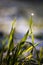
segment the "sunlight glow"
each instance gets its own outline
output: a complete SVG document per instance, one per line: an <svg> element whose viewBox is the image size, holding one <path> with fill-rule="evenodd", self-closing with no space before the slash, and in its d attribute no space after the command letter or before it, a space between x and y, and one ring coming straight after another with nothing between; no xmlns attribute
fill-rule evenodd
<svg viewBox="0 0 43 65"><path fill-rule="evenodd" d="M31 13L31 16L34 16L34 13Z"/></svg>

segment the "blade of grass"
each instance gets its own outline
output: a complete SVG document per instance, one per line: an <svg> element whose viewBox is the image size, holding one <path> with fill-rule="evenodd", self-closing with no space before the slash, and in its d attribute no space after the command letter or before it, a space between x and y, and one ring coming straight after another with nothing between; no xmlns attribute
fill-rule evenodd
<svg viewBox="0 0 43 65"><path fill-rule="evenodd" d="M14 56L13 55L13 60L12 64L14 65L15 61L16 61L17 61L17 57L20 55L20 51L24 44L28 36L29 30L27 32L18 44L17 44ZM14 59L15 57L15 60Z"/></svg>
<svg viewBox="0 0 43 65"><path fill-rule="evenodd" d="M7 44L8 50L6 58L7 60L7 65L9 65L10 61L10 53L11 51L14 47L13 40L14 36L15 28L14 29L15 19L12 24L12 28L9 36L8 45Z"/></svg>
<svg viewBox="0 0 43 65"><path fill-rule="evenodd" d="M18 44L19 48L18 46L19 50L18 48L18 53L19 55L21 50L20 49L24 46L24 42L25 43L29 33L29 29L27 32Z"/></svg>
<svg viewBox="0 0 43 65"><path fill-rule="evenodd" d="M25 50L24 50L22 54L27 53L28 52L41 43L40 41L39 43L35 43L33 48L33 46L32 46Z"/></svg>

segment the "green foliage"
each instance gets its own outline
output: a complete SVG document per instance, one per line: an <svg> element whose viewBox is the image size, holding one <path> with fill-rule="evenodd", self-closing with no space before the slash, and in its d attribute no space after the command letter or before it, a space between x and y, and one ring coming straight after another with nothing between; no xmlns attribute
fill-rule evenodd
<svg viewBox="0 0 43 65"><path fill-rule="evenodd" d="M5 37L7 38L3 41L2 42L2 46L3 44L0 54L0 65L38 65L43 64L41 62L42 58L43 60L42 49L40 51L38 55L38 52L35 47L40 43L35 43L34 45L34 36L32 30L32 17L30 20L30 25L29 23L30 27L30 31L29 29L26 34L24 36L19 43L17 43L16 47L13 41L14 37L15 27L14 27L16 19L13 21L12 26L12 27L9 37ZM37 57L35 58L33 57L33 53L32 54L31 51L33 52L33 48L34 49L35 49ZM28 42L26 41L28 36L31 36L32 40L32 44L31 42ZM6 40L8 40L7 46L6 44ZM38 60L39 57L40 60ZM30 33L31 33L31 34L30 35ZM27 43L28 43L28 44L27 45ZM5 54L5 55L4 56L4 54Z"/></svg>

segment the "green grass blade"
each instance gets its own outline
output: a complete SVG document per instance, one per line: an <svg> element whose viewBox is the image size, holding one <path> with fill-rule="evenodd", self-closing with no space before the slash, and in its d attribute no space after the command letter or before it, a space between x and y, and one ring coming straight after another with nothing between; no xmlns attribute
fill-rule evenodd
<svg viewBox="0 0 43 65"><path fill-rule="evenodd" d="M18 43L19 48L18 46L19 50L18 48L19 52L18 53L19 55L21 50L20 49L24 46L24 42L25 43L29 33L29 29L27 32L21 40L19 44Z"/></svg>
<svg viewBox="0 0 43 65"><path fill-rule="evenodd" d="M20 46L24 45L25 41L26 42L29 32L29 29L27 32L21 40L19 44Z"/></svg>
<svg viewBox="0 0 43 65"><path fill-rule="evenodd" d="M15 19L12 24L12 28L9 36L8 45L8 49L11 44L12 46L14 34L15 30L14 25L16 21L16 19Z"/></svg>
<svg viewBox="0 0 43 65"><path fill-rule="evenodd" d="M32 46L25 50L24 50L22 54L26 53L30 51L35 47L41 43L39 42L40 43L35 43L33 48L33 46Z"/></svg>
<svg viewBox="0 0 43 65"><path fill-rule="evenodd" d="M28 22L29 22L29 26L31 30L31 28L33 23L32 18L32 16L31 16Z"/></svg>
<svg viewBox="0 0 43 65"><path fill-rule="evenodd" d="M14 47L13 41L15 29L14 26L15 21L13 21L12 26L12 28L9 36L8 45L7 44L8 50L6 58L7 60L7 65L9 65L10 61L10 53Z"/></svg>

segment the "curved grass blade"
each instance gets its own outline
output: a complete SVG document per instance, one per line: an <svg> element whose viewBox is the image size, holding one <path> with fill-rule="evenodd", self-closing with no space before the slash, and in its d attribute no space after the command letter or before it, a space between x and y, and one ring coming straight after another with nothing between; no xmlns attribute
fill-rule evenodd
<svg viewBox="0 0 43 65"><path fill-rule="evenodd" d="M15 21L13 21L12 28L9 36L8 45L7 44L8 50L6 58L7 60L7 65L9 65L10 61L10 53L14 47L13 41L15 29L14 26Z"/></svg>
<svg viewBox="0 0 43 65"><path fill-rule="evenodd" d="M12 42L14 35L15 29L14 25L16 21L16 19L14 19L14 21L12 23L12 28L9 36L8 45L8 49L11 44L12 46Z"/></svg>
<svg viewBox="0 0 43 65"><path fill-rule="evenodd" d="M18 52L19 50L18 54L20 54L20 49L23 47L25 42L26 42L29 32L29 29L27 32L18 44L17 47L18 45Z"/></svg>
<svg viewBox="0 0 43 65"><path fill-rule="evenodd" d="M22 50L22 46L23 47L26 40L28 36L29 30L27 32L21 40L17 45L15 49L15 53L13 57L13 61L12 64L14 65L14 64L18 59L19 54L20 56L20 51ZM14 60L14 58L15 58L15 59Z"/></svg>
<svg viewBox="0 0 43 65"><path fill-rule="evenodd" d="M40 41L39 43L35 43L33 48L33 46L32 46L25 50L24 50L22 54L27 53L28 52L41 43Z"/></svg>
<svg viewBox="0 0 43 65"><path fill-rule="evenodd" d="M29 33L29 29L27 32L18 44L19 44L20 47L22 47L26 41Z"/></svg>

